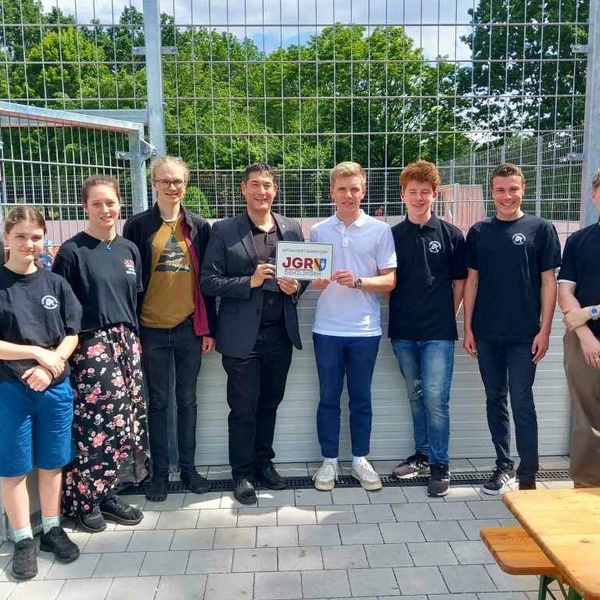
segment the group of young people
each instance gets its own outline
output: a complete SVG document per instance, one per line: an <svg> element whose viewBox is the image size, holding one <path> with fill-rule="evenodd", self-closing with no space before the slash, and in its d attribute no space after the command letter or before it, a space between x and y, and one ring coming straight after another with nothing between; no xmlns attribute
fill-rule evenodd
<svg viewBox="0 0 600 600"><path fill-rule="evenodd" d="M132 526L142 521L144 513L120 499L118 490L148 477L148 449L153 456L153 483L148 492L150 499L165 500L168 473L167 406L175 382L178 413L180 478L191 491L201 493L209 487L194 467L196 406L195 387L202 355L214 346L210 328L215 318L214 301L201 297L197 275L211 229L207 221L181 207L189 172L182 160L164 156L153 163L151 172L158 203L150 210L127 221L123 237L116 233L122 200L117 179L103 175L92 176L82 183L82 204L88 219L87 228L62 244L54 260L53 273L40 268L36 259L42 250L47 229L42 215L31 207L17 207L8 214L4 226L4 243L9 255L0 270L0 464L2 496L15 544L12 571L21 580L36 576L37 562L25 476L37 466L42 520L41 551L53 552L57 561L72 562L80 551L61 526L61 515L73 517L81 529L92 533L106 530L106 520Z"/></svg>
<svg viewBox="0 0 600 600"><path fill-rule="evenodd" d="M267 163L253 163L244 172L241 188L247 210L213 225L182 206L190 171L179 158L161 157L150 168L157 201L151 208L127 220L121 237L117 232L121 196L116 179L102 175L91 177L82 185L82 199L89 221L86 229L61 245L51 273L37 266L47 228L40 213L30 207L16 207L5 219L4 242L9 256L0 270L0 470L3 501L15 540L13 572L17 578L33 577L38 572L25 475L38 468L42 529L40 548L65 563L76 559L80 551L61 526L60 514L72 516L86 532L103 531L108 519L128 526L140 523L144 514L118 497L120 487L145 479L149 449L152 475L146 494L152 502L167 498L169 467L167 413L172 397L177 407L177 448L181 479L190 492L203 493L210 487L194 466L196 439L196 383L203 354L217 347L227 376L229 454L235 499L244 504L256 503L256 481L275 490L287 485L275 468L273 443L277 409L283 398L294 347L301 348L296 304L309 282L274 275L277 241L304 241L301 226L271 210L278 191L275 172ZM330 191L336 214L312 227L310 240L333 245L333 276L311 283L320 292L313 325L313 341L319 381L319 401L316 427L324 463L313 476L316 489L331 490L339 476L340 397L346 380L349 398L353 477L368 491L382 488L381 479L369 461L372 413L371 384L381 336L380 296L389 298L389 337L406 385L414 424L415 452L392 470L399 479L429 474L428 494L443 497L449 491L449 400L457 329L456 313L464 301L464 347L478 362L485 389L488 424L497 456L496 469L482 491L495 494L516 477L510 452L509 389L520 463L516 472L521 489L533 489L538 468L537 421L532 391L536 366L547 351L557 291L555 271L561 261L559 239L551 223L521 212L525 181L518 166L503 163L492 172L490 184L497 215L474 225L467 235L432 213L441 178L434 164L420 160L405 167L400 177L407 218L393 228L360 209L366 190L366 173L358 163L342 162L330 172ZM566 318L565 365L576 411L572 471L576 485L595 485L600 481L598 404L600 359L597 248L600 241L597 224L569 237L559 278L559 301ZM600 206L600 175L593 177L594 201Z"/></svg>

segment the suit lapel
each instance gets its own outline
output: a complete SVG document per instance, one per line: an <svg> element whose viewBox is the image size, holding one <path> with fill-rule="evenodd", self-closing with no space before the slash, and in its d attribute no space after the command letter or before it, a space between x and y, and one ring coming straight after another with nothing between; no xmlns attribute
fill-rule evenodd
<svg viewBox="0 0 600 600"><path fill-rule="evenodd" d="M290 236L290 231L287 226L283 218L278 214L272 213L275 221L279 230L281 234L282 240L286 241L291 239Z"/></svg>
<svg viewBox="0 0 600 600"><path fill-rule="evenodd" d="M258 264L258 259L252 233L247 215L243 213L238 222L238 232L243 245L254 267Z"/></svg>

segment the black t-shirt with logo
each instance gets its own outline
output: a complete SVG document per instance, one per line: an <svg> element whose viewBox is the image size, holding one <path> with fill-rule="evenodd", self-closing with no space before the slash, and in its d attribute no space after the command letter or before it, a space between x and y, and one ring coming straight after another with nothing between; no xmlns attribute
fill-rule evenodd
<svg viewBox="0 0 600 600"><path fill-rule="evenodd" d="M557 279L574 283L575 287L574 295L582 307L600 304L600 228L599 224L593 224L572 234L567 239L563 255L562 265ZM593 321L589 320L588 325L596 337L600 338L600 320Z"/></svg>
<svg viewBox="0 0 600 600"><path fill-rule="evenodd" d="M467 255L468 267L478 271L478 286L472 321L473 332L476 339L503 342L530 342L539 331L541 310L541 273L560 266L560 243L554 226L546 220L528 215L524 215L513 221L503 221L493 217L477 223L471 227L467 235Z"/></svg>
<svg viewBox="0 0 600 600"><path fill-rule="evenodd" d="M396 285L390 296L389 309L389 325L388 334L390 338L418 341L445 340L454 340L458 339L454 307L452 281L465 279L467 275L465 238L459 228L432 215L427 223L421 226L413 223L407 218L392 228L398 264Z"/></svg>
<svg viewBox="0 0 600 600"><path fill-rule="evenodd" d="M16 274L5 266L0 266L0 340L19 344L32 345L48 348L54 348L60 344L66 335L78 333L80 329L82 309L69 284L57 274L41 269L31 274ZM9 361L0 360L0 381L19 379L28 368L37 364L35 360ZM52 383L60 383L69 373L68 366L61 376L55 379Z"/></svg>
<svg viewBox="0 0 600 600"><path fill-rule="evenodd" d="M83 307L82 331L92 331L121 323L137 329L136 303L138 293L142 288L141 261L138 248L130 241L118 236L108 244L91 236L85 232L81 232L61 245L54 262L53 271L64 277L70 284Z"/></svg>

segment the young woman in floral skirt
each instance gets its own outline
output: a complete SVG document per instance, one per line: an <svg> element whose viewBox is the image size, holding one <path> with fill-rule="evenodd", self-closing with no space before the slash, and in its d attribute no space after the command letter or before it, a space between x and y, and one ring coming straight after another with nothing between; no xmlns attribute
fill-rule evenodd
<svg viewBox="0 0 600 600"><path fill-rule="evenodd" d="M139 482L146 477L147 443L146 405L143 393L140 347L137 332L136 299L141 287L141 260L136 246L116 233L121 197L117 180L110 176L96 175L84 181L82 187L83 207L89 218L88 228L61 245L52 268L69 282L83 307L82 331L79 344L71 360L76 399L74 412L73 435L77 454L75 460L66 468L64 476L63 513L77 518L80 528L93 533L105 530L107 520L126 525L137 525L143 518L143 513L117 496L117 490L126 485Z"/></svg>

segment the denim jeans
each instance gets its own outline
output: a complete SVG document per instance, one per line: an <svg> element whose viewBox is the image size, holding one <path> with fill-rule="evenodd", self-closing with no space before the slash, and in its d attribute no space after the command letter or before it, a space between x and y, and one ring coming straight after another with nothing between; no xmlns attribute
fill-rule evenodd
<svg viewBox="0 0 600 600"><path fill-rule="evenodd" d="M177 413L177 441L180 467L193 467L195 460L197 408L196 395L196 384L201 364L202 354L202 337L195 335L191 317L171 329L140 327L140 336L142 348L142 358L146 383L148 391L148 426L150 451L154 474L167 474L169 466L169 452L167 418L167 411L174 384ZM174 382L170 376L174 372Z"/></svg>
<svg viewBox="0 0 600 600"><path fill-rule="evenodd" d="M449 400L454 361L454 342L447 340L416 341L392 339L391 343L405 382L412 415L416 451L428 456L430 464L449 464L448 448L449 442Z"/></svg>
<svg viewBox="0 0 600 600"><path fill-rule="evenodd" d="M337 458L339 453L340 415L341 411L340 403L344 380L346 376L350 414L350 427L352 450L353 456L365 456L369 454L372 416L371 397L371 382L379 346L380 336L364 337L338 337L313 333L314 348L320 389L320 400L317 412L317 424L318 436L322 454L326 458Z"/></svg>
<svg viewBox="0 0 600 600"><path fill-rule="evenodd" d="M486 394L486 405L488 425L497 456L496 464L500 467L513 465L510 450L510 420L507 397L510 391L510 401L515 427L516 444L520 462L517 473L522 478L533 478L539 469L537 418L532 389L535 377L536 367L532 360L531 343L500 343L480 340L476 340L477 346L479 367Z"/></svg>

